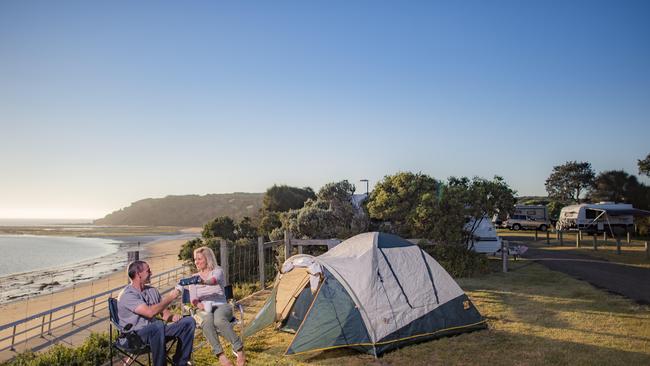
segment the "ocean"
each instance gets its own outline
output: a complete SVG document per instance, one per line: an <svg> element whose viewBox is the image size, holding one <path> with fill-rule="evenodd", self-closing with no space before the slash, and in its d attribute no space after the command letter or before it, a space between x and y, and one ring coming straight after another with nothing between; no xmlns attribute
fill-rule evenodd
<svg viewBox="0 0 650 366"><path fill-rule="evenodd" d="M0 235L0 277L16 273L25 272L63 266L109 255L118 251L121 242L113 239L51 236L21 235Z"/></svg>

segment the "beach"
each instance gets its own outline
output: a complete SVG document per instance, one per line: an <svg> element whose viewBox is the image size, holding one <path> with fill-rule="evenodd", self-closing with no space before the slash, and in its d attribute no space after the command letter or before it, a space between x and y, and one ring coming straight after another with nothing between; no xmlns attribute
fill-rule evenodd
<svg viewBox="0 0 650 366"><path fill-rule="evenodd" d="M122 268L96 279L81 283L74 283L70 286L58 291L51 287L40 290L35 289L33 295L4 304L0 305L0 325L6 324L40 312L46 311L71 302L120 286L127 284L127 277L124 265ZM185 238L168 240L161 239L141 245L140 259L148 262L154 275L183 264L178 259L178 254L183 244L190 239ZM195 235L201 229L185 229L184 233Z"/></svg>

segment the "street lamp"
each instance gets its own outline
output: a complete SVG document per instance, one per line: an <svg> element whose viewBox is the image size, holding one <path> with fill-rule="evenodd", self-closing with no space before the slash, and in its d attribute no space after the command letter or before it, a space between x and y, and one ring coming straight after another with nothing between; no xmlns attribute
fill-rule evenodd
<svg viewBox="0 0 650 366"><path fill-rule="evenodd" d="M360 182L365 182L366 184L366 198L369 198L369 183L368 179L361 179Z"/></svg>

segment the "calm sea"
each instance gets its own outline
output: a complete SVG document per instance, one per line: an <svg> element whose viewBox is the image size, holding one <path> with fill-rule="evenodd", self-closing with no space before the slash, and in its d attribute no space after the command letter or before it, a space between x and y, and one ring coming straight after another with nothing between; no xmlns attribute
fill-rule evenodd
<svg viewBox="0 0 650 366"><path fill-rule="evenodd" d="M0 235L0 276L5 276L9 274L62 266L115 253L119 248L119 242L111 239L49 236L19 235Z"/></svg>
<svg viewBox="0 0 650 366"><path fill-rule="evenodd" d="M33 219L35 218L24 219L0 218L0 226L58 226L63 225L67 226L72 225L72 226L81 225L88 225L92 224L93 219Z"/></svg>

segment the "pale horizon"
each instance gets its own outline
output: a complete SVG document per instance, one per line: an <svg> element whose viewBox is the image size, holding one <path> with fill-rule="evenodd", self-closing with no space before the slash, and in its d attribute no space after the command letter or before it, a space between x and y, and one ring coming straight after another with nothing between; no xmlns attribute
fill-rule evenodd
<svg viewBox="0 0 650 366"><path fill-rule="evenodd" d="M363 194L367 178L371 188L385 176L404 171L421 172L443 181L452 176L502 177L521 196L546 196L544 182L554 167L573 160L590 162L595 172L623 170L649 185L650 179L638 176L636 162L650 154L650 2L597 2L499 1L379 3L370 1L305 1L228 3L122 2L97 3L72 1L40 2L7 0L0 3L0 157L0 217L99 218L141 199L175 195L265 191L275 183L317 189L327 183L348 179Z"/></svg>

